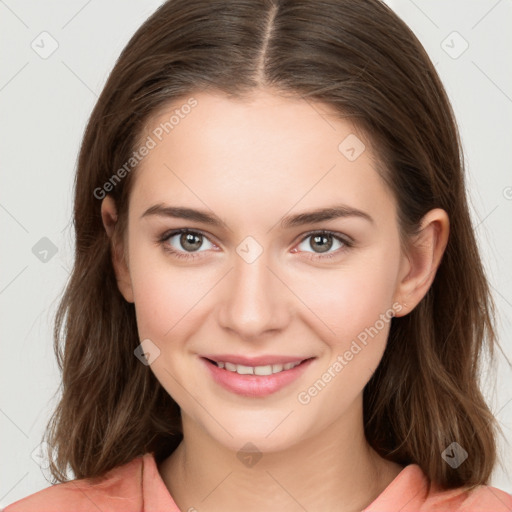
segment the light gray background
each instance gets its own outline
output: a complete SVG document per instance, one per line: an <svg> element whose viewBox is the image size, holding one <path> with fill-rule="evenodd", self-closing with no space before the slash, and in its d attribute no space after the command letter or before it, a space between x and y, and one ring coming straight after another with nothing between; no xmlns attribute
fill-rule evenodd
<svg viewBox="0 0 512 512"><path fill-rule="evenodd" d="M134 32L162 1L78 0L68 1L0 0L0 146L1 150L0 235L2 242L0 281L1 340L2 344L0 414L1 443L0 508L49 485L33 451L37 449L50 411L55 405L59 377L53 353L51 327L57 303L72 266L73 242L71 227L71 192L79 146L87 120L117 56ZM510 147L512 143L512 77L510 59L512 52L512 0L451 1L389 0L390 4L418 36L434 62L451 98L460 127L467 160L469 191L480 244L498 308L500 341L508 358L512 360L512 248L510 227L512 216L512 175L510 167ZM485 393L506 435L499 443L504 465L496 469L491 484L512 493L512 370L499 353L498 383L495 390L486 379ZM41 253L41 239L46 236L56 248L56 255ZM52 37L59 46L48 58L43 58L30 46L39 44L39 53L51 48ZM44 30L52 36L39 36ZM32 251L39 246L39 257ZM471 447L464 447L471 457Z"/></svg>

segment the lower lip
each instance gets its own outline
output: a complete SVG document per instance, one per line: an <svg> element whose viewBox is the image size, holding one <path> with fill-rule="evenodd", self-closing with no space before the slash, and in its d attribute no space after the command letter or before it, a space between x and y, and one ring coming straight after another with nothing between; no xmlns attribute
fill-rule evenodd
<svg viewBox="0 0 512 512"><path fill-rule="evenodd" d="M224 388L232 392L243 396L254 397L265 397L280 390L300 377L313 360L312 358L305 361L290 370L286 370L266 376L250 375L241 375L236 372L229 371L209 362L206 358L201 358L215 381Z"/></svg>

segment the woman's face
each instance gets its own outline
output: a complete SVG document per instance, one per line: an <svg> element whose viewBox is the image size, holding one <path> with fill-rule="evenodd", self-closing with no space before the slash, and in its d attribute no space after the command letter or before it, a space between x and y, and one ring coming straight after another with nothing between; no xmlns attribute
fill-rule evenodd
<svg viewBox="0 0 512 512"><path fill-rule="evenodd" d="M139 334L156 378L181 407L183 418L219 442L237 451L249 441L263 451L282 450L319 433L333 424L350 428L361 409L363 389L378 365L385 349L391 316L402 309L399 283L409 268L401 251L395 201L376 171L368 141L357 135L351 123L335 118L324 105L259 92L243 101L205 93L194 95L196 106L180 110L179 121L167 122L184 101L171 107L148 127L144 139L150 149L140 164L130 199L127 238L127 274L118 281L126 299L135 303ZM173 234L173 230L187 229L190 234ZM290 370L283 363L302 363ZM314 216L310 213L329 208L328 212ZM210 361L230 363L221 368Z"/></svg>

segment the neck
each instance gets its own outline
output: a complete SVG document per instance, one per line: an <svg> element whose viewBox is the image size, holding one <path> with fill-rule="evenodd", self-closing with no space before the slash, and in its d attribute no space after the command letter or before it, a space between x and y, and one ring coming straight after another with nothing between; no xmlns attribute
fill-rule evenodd
<svg viewBox="0 0 512 512"><path fill-rule="evenodd" d="M283 512L304 510L341 511L345 512L360 511L370 504L398 474L403 467L383 459L368 445L363 433L362 412L360 406L353 418L342 418L325 429L318 435L303 440L286 450L243 457L218 443L183 413L183 425L184 439L177 449L158 467L163 479L180 510L222 511L227 512L242 510L249 512L265 510Z"/></svg>

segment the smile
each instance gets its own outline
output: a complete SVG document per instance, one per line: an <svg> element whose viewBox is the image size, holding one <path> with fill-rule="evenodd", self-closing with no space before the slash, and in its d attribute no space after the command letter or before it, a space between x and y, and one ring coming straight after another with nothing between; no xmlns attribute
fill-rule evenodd
<svg viewBox="0 0 512 512"><path fill-rule="evenodd" d="M275 362L261 361L268 364L243 364L239 362L218 360L203 356L200 359L206 367L209 375L213 378L213 382L225 389L238 395L249 397L264 397L277 392L288 386L299 378L315 358L289 360L285 362Z"/></svg>
<svg viewBox="0 0 512 512"><path fill-rule="evenodd" d="M293 362L284 364L278 364L259 366L249 366L227 362L223 362L211 361L220 368L224 368L228 371L235 372L241 375L256 375L265 376L289 370L299 365L302 361Z"/></svg>

